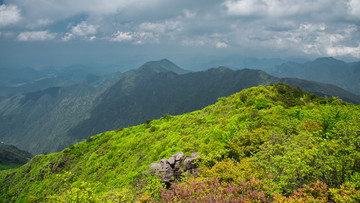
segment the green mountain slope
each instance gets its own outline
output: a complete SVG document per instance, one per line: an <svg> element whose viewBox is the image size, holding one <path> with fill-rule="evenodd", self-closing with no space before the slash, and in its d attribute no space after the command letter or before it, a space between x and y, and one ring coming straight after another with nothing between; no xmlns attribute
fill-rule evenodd
<svg viewBox="0 0 360 203"><path fill-rule="evenodd" d="M270 201L278 200L292 194L296 189L319 180L330 188L329 198L341 198L336 196L339 187L347 181L352 181L356 187L360 187L360 141L360 107L331 98L326 99L307 94L300 89L280 84L265 87L261 86L247 89L226 98L220 98L218 102L201 110L177 116L168 116L140 125L99 134L72 146L58 153L36 156L27 164L17 169L0 172L0 200L25 202L34 201L96 201L100 202L129 201L152 198L159 202L161 183L149 170L149 165L169 157L179 151L183 151L187 155L194 152L199 152L200 158L198 163L202 178L219 177L222 182L241 181L249 181L253 197L261 193ZM312 188L300 191L308 191L317 198L316 193L312 194ZM217 192L209 186L205 191ZM356 188L350 195L355 194L354 201L356 201ZM227 195L231 190L225 190ZM249 194L245 190L244 195Z"/></svg>
<svg viewBox="0 0 360 203"><path fill-rule="evenodd" d="M277 66L267 71L270 74L281 78L286 77L291 77L308 80L331 84L335 85L353 93L360 94L360 62L349 63L329 57L330 58L319 58L313 61L305 63L288 62Z"/></svg>
<svg viewBox="0 0 360 203"><path fill-rule="evenodd" d="M328 97L337 96L345 101L360 104L360 96L352 94L336 86L292 78L276 78L262 71L246 69L240 70L232 70L225 67L221 67L199 72L190 73L179 75L172 72L160 72L152 70L155 65L149 66L148 63L135 71L130 73L120 80L99 97L98 102L91 112L91 116L80 124L69 130L68 137L75 136L81 139L85 139L92 135L105 131L142 123L147 119L157 119L166 114L176 115L200 109L208 105L213 103L220 97L228 96L234 93L250 87L280 82L303 88L305 91L319 95Z"/></svg>
<svg viewBox="0 0 360 203"><path fill-rule="evenodd" d="M165 114L170 114L175 115L200 109L215 102L220 97L227 96L243 89L263 84L269 84L277 79L261 71L248 70L234 71L224 67L201 72L190 73L181 75L171 72L156 72L143 66L136 71L131 73L107 90L99 99L99 103L93 108L90 118L86 120L81 124L75 127L69 131L69 136L76 136L84 139L92 135L105 131L142 123L147 119L155 119L159 118Z"/></svg>
<svg viewBox="0 0 360 203"><path fill-rule="evenodd" d="M36 154L47 152L55 152L81 140L68 139L64 136L65 132L80 121L89 114L90 110L93 105L94 99L103 89L97 88L86 85L75 85L68 87L55 87L40 91L29 93L24 95L9 97L0 101L0 138L3 142L12 144L31 153Z"/></svg>
<svg viewBox="0 0 360 203"><path fill-rule="evenodd" d="M30 160L33 156L28 152L21 150L16 147L11 145L7 145L0 143L0 170L8 169L9 168L13 168L24 164Z"/></svg>
<svg viewBox="0 0 360 203"><path fill-rule="evenodd" d="M280 82L303 88L305 91L328 97L337 96L347 102L360 103L360 96L352 94L334 86L308 81L290 78L282 79L274 77L262 71L245 69L236 71L223 67L215 68L200 72L188 73L166 59L148 62L139 68L120 75L101 82L97 86L84 84L67 87L57 87L7 98L0 100L0 140L35 154L58 152L72 144L83 140L93 135L106 131L143 123L147 119L157 119L166 114L176 115L200 109L215 102L217 98L231 95L246 88ZM64 77L75 71L69 71Z"/></svg>

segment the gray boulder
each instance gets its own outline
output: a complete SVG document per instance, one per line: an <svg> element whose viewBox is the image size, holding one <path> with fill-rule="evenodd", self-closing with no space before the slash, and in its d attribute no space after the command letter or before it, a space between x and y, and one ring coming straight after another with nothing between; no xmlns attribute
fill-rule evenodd
<svg viewBox="0 0 360 203"><path fill-rule="evenodd" d="M166 159L162 159L161 158L160 163L153 163L148 166L156 173L154 174L161 178L162 178L162 182L167 183L165 184L169 186L171 182L175 181L176 180L180 180L184 172L188 172L196 177L199 171L196 164L195 160L199 157L199 153L192 153L190 157L185 157L184 159L184 153L180 151L179 152L171 156L170 158Z"/></svg>
<svg viewBox="0 0 360 203"><path fill-rule="evenodd" d="M193 154L189 157L186 157L184 161L184 170L186 171L188 170L197 168L196 164L195 163L196 157L197 159L199 155L197 154L199 153L192 153Z"/></svg>

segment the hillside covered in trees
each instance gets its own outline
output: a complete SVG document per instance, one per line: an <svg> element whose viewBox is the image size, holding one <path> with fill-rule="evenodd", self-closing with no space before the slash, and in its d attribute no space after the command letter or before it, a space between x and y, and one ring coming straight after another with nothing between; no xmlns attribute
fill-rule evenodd
<svg viewBox="0 0 360 203"><path fill-rule="evenodd" d="M268 86L260 86L247 89L226 98L220 98L216 104L208 106L201 110L176 116L166 115L157 120L147 120L144 124L102 133L91 137L58 153L36 156L25 165L17 169L0 171L0 201L7 202L17 201L22 202L111 202L122 201L207 202L211 201L230 202L295 202L299 201L312 202L360 202L360 106L343 102L336 98L321 98L284 84L277 84ZM170 165L170 157L181 151L186 158L195 152L199 155L195 163L198 173L179 173L181 177L170 181L171 185L165 186L161 177L148 166L153 163L165 162Z"/></svg>
<svg viewBox="0 0 360 203"><path fill-rule="evenodd" d="M28 152L21 150L16 147L12 145L7 145L0 142L0 170L6 170L4 169L14 168L22 165L28 162L33 156L33 155Z"/></svg>

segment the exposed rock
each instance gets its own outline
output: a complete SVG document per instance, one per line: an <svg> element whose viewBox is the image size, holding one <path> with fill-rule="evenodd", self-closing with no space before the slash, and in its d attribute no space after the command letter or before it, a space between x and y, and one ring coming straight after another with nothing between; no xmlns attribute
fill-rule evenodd
<svg viewBox="0 0 360 203"><path fill-rule="evenodd" d="M162 170L163 169L161 163L152 163L148 166L152 169L157 170Z"/></svg>
<svg viewBox="0 0 360 203"><path fill-rule="evenodd" d="M49 166L51 172L54 173L55 171L53 169L55 164L53 163L55 162L50 162L48 166Z"/></svg>
<svg viewBox="0 0 360 203"><path fill-rule="evenodd" d="M171 156L168 160L168 162L173 168L175 164L175 162L176 161L173 155L172 158Z"/></svg>
<svg viewBox="0 0 360 203"><path fill-rule="evenodd" d="M172 156L174 157L176 161L180 161L184 155L185 154L181 151L180 151L176 154Z"/></svg>
<svg viewBox="0 0 360 203"><path fill-rule="evenodd" d="M190 157L186 157L184 160L184 153L180 151L179 152L171 156L170 158L161 160L160 163L153 163L149 165L150 168L154 170L155 174L161 178L162 178L162 182L163 182L168 186L170 186L170 183L176 180L180 180L183 173L184 172L188 172L192 175L196 177L198 175L199 171L195 162L196 158L200 157L199 156L199 153L192 153Z"/></svg>
<svg viewBox="0 0 360 203"><path fill-rule="evenodd" d="M169 168L165 173L163 176L163 182L172 182L174 179L174 170L171 168Z"/></svg>
<svg viewBox="0 0 360 203"><path fill-rule="evenodd" d="M191 153L193 154L189 157L185 158L184 163L184 170L186 171L192 169L197 168L196 163L195 165L195 160L198 156L198 153Z"/></svg>
<svg viewBox="0 0 360 203"><path fill-rule="evenodd" d="M30 182L34 182L35 176L35 175L31 177Z"/></svg>
<svg viewBox="0 0 360 203"><path fill-rule="evenodd" d="M42 169L40 169L39 172L39 179L42 180L44 179L44 175L45 175Z"/></svg>
<svg viewBox="0 0 360 203"><path fill-rule="evenodd" d="M14 172L12 173L6 177L7 182L10 182L12 178L16 173L17 172Z"/></svg>
<svg viewBox="0 0 360 203"><path fill-rule="evenodd" d="M174 170L177 171L179 171L181 166L181 165L180 161L177 161L174 166Z"/></svg>

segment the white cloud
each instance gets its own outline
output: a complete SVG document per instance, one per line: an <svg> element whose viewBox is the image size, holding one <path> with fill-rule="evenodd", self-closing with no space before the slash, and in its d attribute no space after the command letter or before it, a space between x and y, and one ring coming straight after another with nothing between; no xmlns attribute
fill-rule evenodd
<svg viewBox="0 0 360 203"><path fill-rule="evenodd" d="M138 32L134 33L135 35L135 39L134 44L138 44L153 43L158 43L159 41L158 36L156 34L149 32Z"/></svg>
<svg viewBox="0 0 360 203"><path fill-rule="evenodd" d="M267 4L261 0L241 0L237 1L231 0L226 0L223 5L226 7L228 14L233 15L245 15L243 16L252 15L260 15L264 13L267 9Z"/></svg>
<svg viewBox="0 0 360 203"><path fill-rule="evenodd" d="M56 34L48 31L33 31L29 32L21 32L17 37L19 41L40 41L51 40L55 38L56 36Z"/></svg>
<svg viewBox="0 0 360 203"><path fill-rule="evenodd" d="M187 9L185 9L183 10L184 14L184 17L188 19L190 19L196 17L196 12L193 12Z"/></svg>
<svg viewBox="0 0 360 203"><path fill-rule="evenodd" d="M65 36L63 37L62 38L63 41L68 41L76 37L81 37L84 39L90 40L94 40L96 37L93 35L97 33L97 28L99 27L88 23L84 21L82 21L82 22L76 25L71 28L71 32L65 33Z"/></svg>
<svg viewBox="0 0 360 203"><path fill-rule="evenodd" d="M103 40L127 43L127 45L157 43L161 46L183 46L204 48L204 53L208 51L207 48L223 48L232 47L229 51L234 50L245 53L266 54L270 55L274 53L285 56L307 53L313 55L323 55L348 53L356 56L360 37L359 31L360 5L360 0L297 0L210 0L182 1L154 0L99 0L11 0L11 5L0 5L0 28L2 40L10 40L16 37L20 40L51 39L57 38L67 41L78 39L88 41ZM29 32L19 33L22 27L25 31L50 30L45 33ZM12 26L6 26L16 24L16 29ZM62 33L57 35L53 32Z"/></svg>
<svg viewBox="0 0 360 203"><path fill-rule="evenodd" d="M66 19L70 17L82 14L85 14L93 18L127 12L131 13L140 10L148 9L157 4L161 0L148 0L144 1L140 0L77 0L12 0L12 3L19 6L26 13L29 18L29 22L34 21L45 16L55 21Z"/></svg>
<svg viewBox="0 0 360 203"><path fill-rule="evenodd" d="M20 11L17 6L11 5L7 5L9 6L2 4L4 5L0 5L0 27L4 27L9 25L14 24L20 21L21 18Z"/></svg>
<svg viewBox="0 0 360 203"><path fill-rule="evenodd" d="M217 33L214 33L216 34L205 36L199 36L194 38L190 38L182 40L181 43L184 46L191 46L196 47L207 46L219 48L225 48L229 47L228 41L227 39L223 40L220 41L221 36Z"/></svg>
<svg viewBox="0 0 360 203"><path fill-rule="evenodd" d="M331 47L327 47L326 50L327 55L332 56L344 56L349 55L353 57L360 58L360 43L357 47L343 46Z"/></svg>
<svg viewBox="0 0 360 203"><path fill-rule="evenodd" d="M223 42L217 42L215 46L217 47L215 48L227 48L229 45L227 43Z"/></svg>
<svg viewBox="0 0 360 203"><path fill-rule="evenodd" d="M109 40L112 41L116 42L131 41L133 38L133 34L129 32L125 32L117 31L117 32L113 34L113 37Z"/></svg>
<svg viewBox="0 0 360 203"><path fill-rule="evenodd" d="M140 24L139 27L142 30L150 31L155 32L166 33L164 32L178 31L178 32L182 30L183 28L180 21L166 21L163 23L159 23L145 22Z"/></svg>
<svg viewBox="0 0 360 203"><path fill-rule="evenodd" d="M360 18L360 1L358 0L351 0L348 2L349 6L350 14L357 18Z"/></svg>
<svg viewBox="0 0 360 203"><path fill-rule="evenodd" d="M338 27L336 26L331 26L323 23L317 24L307 23L298 25L300 26L297 29L284 32L272 33L274 36L266 40L264 44L269 47L273 46L275 48L282 50L297 50L304 53L313 55L322 56L333 56L350 55L354 57L360 57L359 47L360 41L356 40L358 29L354 26L350 26L350 25Z"/></svg>
<svg viewBox="0 0 360 203"><path fill-rule="evenodd" d="M88 23L84 21L72 27L71 32L73 35L80 36L85 36L92 35L97 33L97 26L92 25L90 24L86 24Z"/></svg>
<svg viewBox="0 0 360 203"><path fill-rule="evenodd" d="M292 0L227 0L222 4L224 8L225 7L227 14L232 15L246 16L271 17L293 17L297 19L311 18L316 16L320 19L330 19L335 16L340 16L344 17L344 13L346 16L347 6L345 1L331 0L299 0L295 2ZM359 1L357 0L350 0L353 1Z"/></svg>
<svg viewBox="0 0 360 203"><path fill-rule="evenodd" d="M117 42L121 42L128 41L133 43L134 44L138 44L155 43L159 42L158 35L155 34L151 32L128 32L116 31L110 39L110 41Z"/></svg>
<svg viewBox="0 0 360 203"><path fill-rule="evenodd" d="M65 33L65 36L62 37L62 41L68 41L72 39L73 38L73 34L71 33Z"/></svg>

